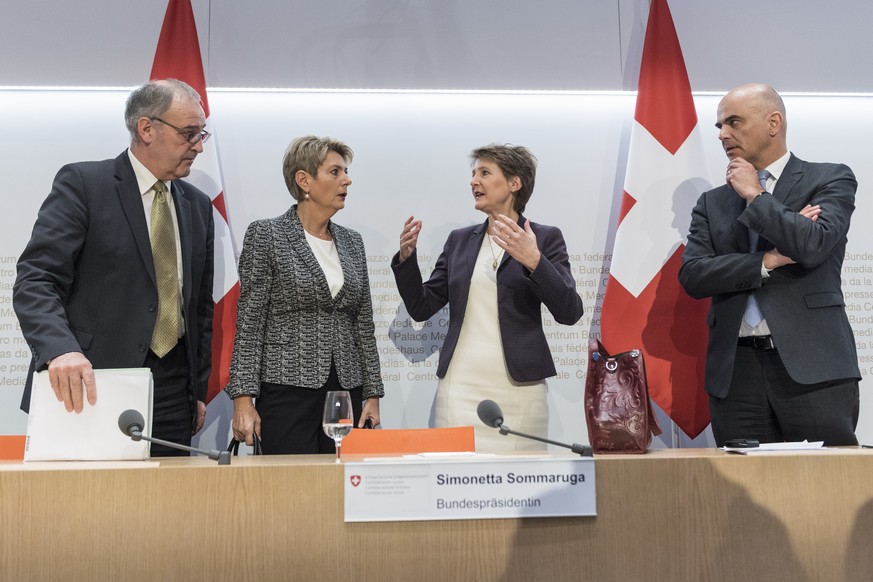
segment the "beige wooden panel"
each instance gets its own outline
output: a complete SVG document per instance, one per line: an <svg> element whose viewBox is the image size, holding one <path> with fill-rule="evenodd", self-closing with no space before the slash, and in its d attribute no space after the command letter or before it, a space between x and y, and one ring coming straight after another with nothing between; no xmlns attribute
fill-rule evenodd
<svg viewBox="0 0 873 582"><path fill-rule="evenodd" d="M873 528L873 453L849 449L833 455L791 454L763 457L730 456L714 451L664 451L643 456L597 457L598 517L588 518L372 523L343 523L342 467L332 463L330 456L243 458L224 468L204 459L183 459L123 469L96 464L54 465L54 471L0 462L0 577L5 580L322 580L528 580L671 581L704 580L778 581L873 580L873 565L868 540Z"/></svg>

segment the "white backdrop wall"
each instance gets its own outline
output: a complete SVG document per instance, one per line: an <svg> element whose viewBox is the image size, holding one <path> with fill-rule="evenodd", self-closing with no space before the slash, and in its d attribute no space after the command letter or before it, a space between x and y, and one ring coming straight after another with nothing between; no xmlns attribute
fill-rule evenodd
<svg viewBox="0 0 873 582"><path fill-rule="evenodd" d="M575 327L547 325L560 376L549 381L552 439L587 442L582 409L582 387L587 335L600 332L597 294L602 292L623 180L628 136L635 100L634 94L480 94L328 92L257 92L224 90L211 92L212 129L218 137L205 145L220 150L232 233L239 244L250 221L283 213L292 202L281 177L281 156L291 138L308 133L340 137L355 149L349 200L335 221L360 231L367 247L386 394L382 412L386 427L427 427L435 389L436 351L447 314L439 314L426 324L414 324L407 316L396 293L388 266L403 220L412 214L425 220L419 247L424 271L430 271L449 230L484 219L473 207L469 186L469 150L494 141L528 145L540 160L536 189L526 213L532 220L562 227L587 313ZM115 157L128 143L121 116L127 90L77 91L0 91L0 159L5 177L0 227L0 434L23 434L27 417L17 409L28 356L10 306L15 261L27 239L39 206L48 191L55 171L69 161ZM844 275L848 307L853 318L864 374L873 373L873 319L869 315L873 298L873 235L868 227L873 213L867 194L873 175L864 139L873 128L873 97L787 96L790 149L808 160L845 162L855 170L860 184ZM718 183L726 163L713 126L718 96L698 95L696 101L711 183ZM863 381L860 439L873 442L873 408ZM707 434L693 443L680 434L668 434L657 445L707 446L711 441ZM218 442L226 438L228 425L214 422L208 429ZM677 210L677 224L688 224L690 209Z"/></svg>
<svg viewBox="0 0 873 582"><path fill-rule="evenodd" d="M435 259L449 229L480 220L469 199L467 151L492 140L528 145L541 159L537 188L527 212L533 220L559 225L564 231L587 312L573 328L548 327L562 376L549 382L552 411L551 437L583 441L580 372L586 334L598 332L597 297L609 260L648 9L649 0L468 0L336 0L332 2L191 0L198 27L217 138L206 147L220 147L232 230L238 243L250 220L282 213L290 202L280 175L280 156L289 139L305 133L332 134L349 142L357 152L348 207L336 219L362 232L370 256L380 347L388 392L384 407L387 426L422 426L427 424L436 383L432 378L440 315L427 327L410 325L385 272L402 220L411 213L425 219L421 253ZM0 0L4 16L0 21L0 167L3 177L0 220L0 434L23 433L26 419L17 409L28 354L10 307L14 265L56 169L69 161L115 157L127 144L120 113L126 92L148 76L166 4L163 0ZM843 161L855 168L860 185L845 274L848 309L854 319L863 372L873 373L870 259L869 157L864 139L871 128L871 76L856 64L873 61L873 3L863 0L823 3L816 0L736 0L728 6L718 0L668 0L694 90L721 93L739 83L762 79L784 92L857 92L863 96L789 96L791 149L805 159ZM701 93L696 97L712 182L719 179L724 162L712 125L717 97ZM245 87L427 90L423 93L250 92ZM873 414L862 382L861 439L873 442ZM444 94L444 90L538 90L546 93ZM708 435L692 443L678 434L659 445L707 445ZM3 90L22 86L91 88L84 91ZM228 426L213 422L206 438L221 441ZM632 91L608 94L555 94L561 90ZM677 213L677 224L687 224L688 213Z"/></svg>

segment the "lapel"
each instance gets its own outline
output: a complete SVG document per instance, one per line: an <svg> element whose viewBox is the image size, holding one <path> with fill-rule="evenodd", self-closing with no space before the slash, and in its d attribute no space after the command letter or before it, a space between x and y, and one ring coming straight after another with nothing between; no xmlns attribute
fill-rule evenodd
<svg viewBox="0 0 873 582"><path fill-rule="evenodd" d="M190 203L184 191L183 183L178 180L171 182L171 186L179 230L180 243L182 256L181 260L183 272L183 308L188 305L190 299L191 287L192 231L192 216Z"/></svg>
<svg viewBox="0 0 873 582"><path fill-rule="evenodd" d="M317 292L320 301L331 302L332 298L326 278L306 239L305 233L296 211L298 206L294 205L284 215L285 219L286 231L290 244L288 251L298 256L317 285ZM328 226L333 237L332 222ZM347 267L343 265L344 275Z"/></svg>
<svg viewBox="0 0 873 582"><path fill-rule="evenodd" d="M485 236L487 236L488 219L486 218L485 222L475 227L471 232L469 242L461 255L463 260L460 266L462 270L463 276L462 280L466 281L468 285L472 277L478 255Z"/></svg>
<svg viewBox="0 0 873 582"><path fill-rule="evenodd" d="M332 300L336 303L340 303L347 293L347 291L350 287L349 282L354 280L357 277L354 269L356 263L355 258L359 250L352 248L352 243L347 231L342 228L334 228L334 224L331 220L327 226L335 243L343 274L343 284L337 294ZM366 264L366 258L363 263Z"/></svg>
<svg viewBox="0 0 873 582"><path fill-rule="evenodd" d="M803 162L792 153L780 177L777 181L772 195L782 203L787 205L787 201L792 190L800 181L803 176Z"/></svg>
<svg viewBox="0 0 873 582"><path fill-rule="evenodd" d="M142 199L137 180L129 159L126 149L115 161L116 192L137 247L147 271L156 288L156 282L150 240Z"/></svg>
<svg viewBox="0 0 873 582"><path fill-rule="evenodd" d="M749 238L749 229L737 219L747 207L747 202L726 184L723 188L727 206L727 216L730 216L735 247L741 251L747 253L750 251Z"/></svg>

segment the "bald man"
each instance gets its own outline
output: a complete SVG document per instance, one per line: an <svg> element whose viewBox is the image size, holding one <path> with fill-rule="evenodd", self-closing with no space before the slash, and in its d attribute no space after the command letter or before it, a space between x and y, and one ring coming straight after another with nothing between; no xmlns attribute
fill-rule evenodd
<svg viewBox="0 0 873 582"><path fill-rule="evenodd" d="M679 277L681 284L692 298L711 297L705 388L709 396L714 437L718 446L734 438L756 439L762 442L799 441L824 441L826 445L854 445L859 408L858 382L860 378L854 336L847 318L841 286L841 272L857 183L852 171L846 165L805 162L787 150L785 106L780 95L769 85L748 83L728 92L718 106L716 127L728 159L724 184L701 195L694 210Z"/></svg>

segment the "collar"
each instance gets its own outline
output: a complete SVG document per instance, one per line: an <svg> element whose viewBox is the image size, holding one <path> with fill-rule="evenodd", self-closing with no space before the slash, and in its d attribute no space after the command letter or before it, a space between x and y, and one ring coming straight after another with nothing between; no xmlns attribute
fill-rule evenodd
<svg viewBox="0 0 873 582"><path fill-rule="evenodd" d="M778 181L786 166L791 156L791 151L784 153L784 155L768 166L764 169L768 171L771 175L773 180Z"/></svg>
<svg viewBox="0 0 873 582"><path fill-rule="evenodd" d="M157 179L135 156L129 147L127 153L137 180L140 195L142 196L151 191ZM171 181L163 181L167 188L168 192L171 192Z"/></svg>

